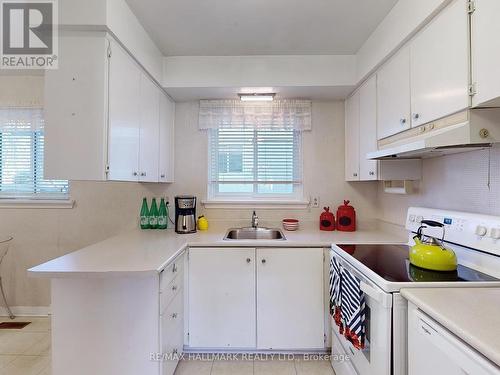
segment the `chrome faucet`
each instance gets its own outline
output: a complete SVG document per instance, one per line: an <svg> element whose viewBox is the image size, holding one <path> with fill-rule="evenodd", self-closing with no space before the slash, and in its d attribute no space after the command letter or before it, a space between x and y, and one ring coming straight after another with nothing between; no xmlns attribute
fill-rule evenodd
<svg viewBox="0 0 500 375"><path fill-rule="evenodd" d="M251 223L252 227L253 228L257 229L258 225L258 220L259 220L258 216L257 216L255 211L253 211Z"/></svg>

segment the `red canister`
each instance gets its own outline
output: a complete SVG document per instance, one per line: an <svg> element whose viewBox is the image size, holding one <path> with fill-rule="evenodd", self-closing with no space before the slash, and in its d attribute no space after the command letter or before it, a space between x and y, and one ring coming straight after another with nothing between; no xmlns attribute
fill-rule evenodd
<svg viewBox="0 0 500 375"><path fill-rule="evenodd" d="M356 215L355 210L353 206L349 205L350 201L348 200L344 200L344 205L339 206L337 212L337 230L342 231L351 232L356 230Z"/></svg>
<svg viewBox="0 0 500 375"><path fill-rule="evenodd" d="M329 211L331 209L328 207L324 207L324 212L321 213L320 218L320 230L327 231L333 231L335 228L335 219L334 214Z"/></svg>

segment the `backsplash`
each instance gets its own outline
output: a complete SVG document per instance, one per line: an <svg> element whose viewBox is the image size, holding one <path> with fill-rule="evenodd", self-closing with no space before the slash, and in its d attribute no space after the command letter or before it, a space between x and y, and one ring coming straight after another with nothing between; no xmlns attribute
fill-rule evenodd
<svg viewBox="0 0 500 375"><path fill-rule="evenodd" d="M404 223L407 208L411 206L420 206L478 213L500 216L500 146L489 149L469 152L424 160L423 165L423 179L419 182L415 193L407 196L383 193L383 187L379 185L378 197L379 211L378 218L393 223Z"/></svg>

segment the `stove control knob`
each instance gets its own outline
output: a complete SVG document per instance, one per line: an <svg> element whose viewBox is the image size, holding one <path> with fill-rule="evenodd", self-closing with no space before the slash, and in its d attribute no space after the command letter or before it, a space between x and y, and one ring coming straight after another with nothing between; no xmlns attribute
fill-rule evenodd
<svg viewBox="0 0 500 375"><path fill-rule="evenodd" d="M487 234L487 228L483 226L479 225L481 226L477 226L476 231L475 230L476 235L483 237L484 236Z"/></svg>
<svg viewBox="0 0 500 375"><path fill-rule="evenodd" d="M500 239L500 228L492 228L491 231L491 238L496 239L496 240Z"/></svg>

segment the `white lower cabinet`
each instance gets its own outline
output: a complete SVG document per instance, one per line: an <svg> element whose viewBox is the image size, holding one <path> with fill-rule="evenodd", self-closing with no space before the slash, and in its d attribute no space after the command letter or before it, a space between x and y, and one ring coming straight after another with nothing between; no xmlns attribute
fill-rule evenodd
<svg viewBox="0 0 500 375"><path fill-rule="evenodd" d="M161 273L160 282L160 352L163 357L161 361L161 375L173 375L183 350L184 340L184 290L183 286L184 280L183 266L185 261L184 256L180 256L168 267Z"/></svg>
<svg viewBox="0 0 500 375"><path fill-rule="evenodd" d="M324 303L323 286L324 282L323 269L323 248L263 248L257 250L257 349L316 349L324 347Z"/></svg>
<svg viewBox="0 0 500 375"><path fill-rule="evenodd" d="M255 300L255 248L191 248L189 252L189 282L189 346L195 348L254 348L256 343Z"/></svg>
<svg viewBox="0 0 500 375"><path fill-rule="evenodd" d="M409 375L426 375L430 374L451 375L463 374L484 375L496 375L500 374L500 370L483 356L424 313L411 303L409 303L408 312L408 371Z"/></svg>
<svg viewBox="0 0 500 375"><path fill-rule="evenodd" d="M323 264L323 248L268 248L264 249L244 248L191 248L189 252L188 299L189 309L188 316L189 348L196 349L314 349L324 348L324 323L325 311L323 287L324 283Z"/></svg>

